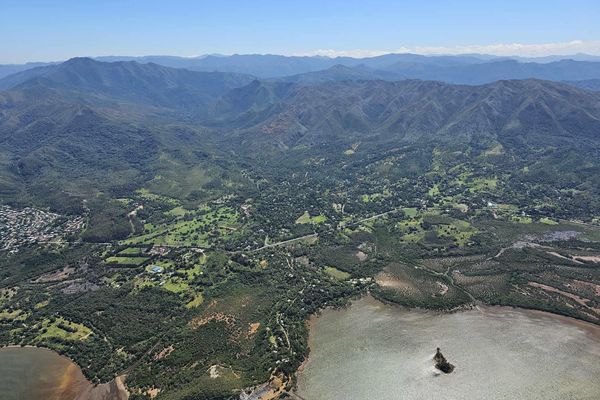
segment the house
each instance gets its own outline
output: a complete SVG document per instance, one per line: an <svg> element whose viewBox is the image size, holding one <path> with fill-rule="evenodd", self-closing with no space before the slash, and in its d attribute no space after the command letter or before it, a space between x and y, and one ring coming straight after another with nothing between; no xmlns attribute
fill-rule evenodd
<svg viewBox="0 0 600 400"><path fill-rule="evenodd" d="M161 273L163 272L163 268L159 266L155 265L151 267L151 272L156 274Z"/></svg>

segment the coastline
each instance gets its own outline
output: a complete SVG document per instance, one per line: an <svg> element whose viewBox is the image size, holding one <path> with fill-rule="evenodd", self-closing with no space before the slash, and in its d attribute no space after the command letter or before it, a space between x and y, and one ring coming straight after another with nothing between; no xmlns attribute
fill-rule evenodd
<svg viewBox="0 0 600 400"><path fill-rule="evenodd" d="M111 381L96 384L87 379L80 366L73 360L67 356L59 353L52 349L46 347L30 345L4 345L0 347L0 352L7 349L33 349L50 353L65 360L69 363L69 368L74 367L77 373L85 380L86 386L85 390L78 394L74 400L127 400L130 394L125 384L126 374L122 374L115 377Z"/></svg>
<svg viewBox="0 0 600 400"><path fill-rule="evenodd" d="M295 395L300 396L297 390L297 386L300 377L311 364L313 360L311 356L314 343L314 338L313 329L317 320L321 318L326 314L332 313L343 312L348 308L352 307L355 302L364 300L373 305L395 308L409 312L417 312L425 314L438 315L443 315L461 313L477 312L488 316L492 318L499 316L504 313L519 312L524 313L533 319L546 319L551 318L559 322L574 326L592 336L600 338L600 325L581 319L565 315L537 309L514 306L502 305L493 305L482 303L472 304L468 306L463 306L448 310L431 309L416 307L409 307L373 296L370 292L351 300L346 307L338 308L328 307L310 316L306 323L309 333L307 341L308 347L307 357L304 359L294 375L295 386L293 391Z"/></svg>

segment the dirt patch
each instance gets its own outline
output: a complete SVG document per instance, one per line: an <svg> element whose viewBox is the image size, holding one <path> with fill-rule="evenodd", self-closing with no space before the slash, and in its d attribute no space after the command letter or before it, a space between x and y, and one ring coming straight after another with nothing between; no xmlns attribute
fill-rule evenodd
<svg viewBox="0 0 600 400"><path fill-rule="evenodd" d="M151 398L151 399L157 397L160 391L160 389L158 388L151 388L146 391L145 394Z"/></svg>
<svg viewBox="0 0 600 400"><path fill-rule="evenodd" d="M196 329L207 324L212 321L223 322L230 326L234 326L235 322L235 318L233 315L221 313L222 312L216 312L218 313L213 313L206 316L202 317L193 318L189 323L190 327Z"/></svg>
<svg viewBox="0 0 600 400"><path fill-rule="evenodd" d="M357 259L361 262L365 261L368 257L367 254L359 250L355 255Z"/></svg>
<svg viewBox="0 0 600 400"><path fill-rule="evenodd" d="M170 345L159 352L159 353L155 355L154 359L157 360L164 359L174 351L174 349L173 345Z"/></svg>
<svg viewBox="0 0 600 400"><path fill-rule="evenodd" d="M219 372L219 366L217 365L214 365L210 366L208 371L211 379L215 379L220 377L221 376Z"/></svg>
<svg viewBox="0 0 600 400"><path fill-rule="evenodd" d="M573 259L586 262L587 261L589 262L600 263L600 256L573 256Z"/></svg>
<svg viewBox="0 0 600 400"><path fill-rule="evenodd" d="M559 294L573 300L582 306L599 314L600 314L600 308L592 307L588 305L589 299L583 298L579 296L559 289L548 285L542 284L535 282L528 282L528 285L534 287L542 289L546 291Z"/></svg>
<svg viewBox="0 0 600 400"><path fill-rule="evenodd" d="M600 296L600 285L589 282L578 280L574 280L571 286L572 286L577 290L591 290L594 294L596 296Z"/></svg>
<svg viewBox="0 0 600 400"><path fill-rule="evenodd" d="M441 282L438 281L436 282L440 288L440 290L439 294L443 296L444 295L448 292L449 288L447 285Z"/></svg>
<svg viewBox="0 0 600 400"><path fill-rule="evenodd" d="M163 246L158 246L154 245L148 252L148 254L153 255L158 255L163 256L169 253L170 252L170 248Z"/></svg>
<svg viewBox="0 0 600 400"><path fill-rule="evenodd" d="M138 205L138 206L128 213L128 217L132 218L137 216L137 212L144 209L144 206L142 205Z"/></svg>
<svg viewBox="0 0 600 400"><path fill-rule="evenodd" d="M583 263L579 261L578 262L577 257L573 258L567 257L560 254L556 252L550 251L548 251L547 254L566 260L579 264L581 264Z"/></svg>
<svg viewBox="0 0 600 400"><path fill-rule="evenodd" d="M208 306L208 308L213 308L217 306L218 302L216 299L213 299Z"/></svg>
<svg viewBox="0 0 600 400"><path fill-rule="evenodd" d="M230 367L216 364L209 366L207 371L211 379L223 378L227 378L232 379L232 378L239 379L241 376Z"/></svg>
<svg viewBox="0 0 600 400"><path fill-rule="evenodd" d="M384 288L388 288L397 290L403 293L415 294L420 292L418 288L411 281L401 279L393 274L384 271L376 275L376 283L380 286Z"/></svg>
<svg viewBox="0 0 600 400"><path fill-rule="evenodd" d="M67 294L73 294L86 292L90 291L94 291L100 289L100 286L90 282L73 282L61 290L62 293Z"/></svg>
<svg viewBox="0 0 600 400"><path fill-rule="evenodd" d="M240 400L274 400L280 398L280 396L285 390L288 380L284 375L279 374L271 376L268 382L245 390L240 395ZM299 396L295 395L291 397L301 399Z"/></svg>
<svg viewBox="0 0 600 400"><path fill-rule="evenodd" d="M68 266L56 271L50 272L42 275L33 281L35 283L43 283L48 282L61 281L66 279L75 272L75 268Z"/></svg>
<svg viewBox="0 0 600 400"><path fill-rule="evenodd" d="M306 256L295 257L295 262L302 266L307 267L310 265L310 259Z"/></svg>
<svg viewBox="0 0 600 400"><path fill-rule="evenodd" d="M254 335L258 330L261 324L258 322L253 323L249 324L249 327L247 335L248 337Z"/></svg>

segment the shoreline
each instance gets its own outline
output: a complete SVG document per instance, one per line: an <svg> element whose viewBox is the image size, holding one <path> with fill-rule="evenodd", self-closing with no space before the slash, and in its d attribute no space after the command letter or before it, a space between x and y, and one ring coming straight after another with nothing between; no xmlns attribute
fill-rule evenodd
<svg viewBox="0 0 600 400"><path fill-rule="evenodd" d="M326 313L331 313L342 312L353 306L355 302L363 300L386 307L396 308L408 312L417 312L425 314L440 315L446 315L467 312L477 312L485 315L487 311L496 311L496 313L507 312L524 312L528 314L533 318L552 318L576 327L583 330L588 334L600 337L600 325L589 321L565 315L537 309L505 305L492 305L480 302L476 304L472 304L467 307L462 306L449 310L430 309L418 307L409 307L373 296L369 291L363 295L359 297L351 299L348 305L340 308L328 307L312 315L307 319L306 323L309 333L307 341L308 349L308 354L297 369L294 374L295 387L293 391L295 395L299 395L297 392L297 384L300 376L310 364L312 360L311 354L311 350L314 340L314 336L312 330L317 319L321 318ZM492 317L494 313L487 313Z"/></svg>
<svg viewBox="0 0 600 400"><path fill-rule="evenodd" d="M56 350L41 346L27 345L20 345L10 344L6 345L0 346L0 352L7 349L32 349L51 353L69 362L72 366L76 367L78 372L84 379L88 386L84 391L77 395L76 400L101 400L102 397L98 398L94 393L94 392L100 395L102 390L110 392L113 386L117 392L114 400L125 400L129 399L130 394L126 386L125 382L127 375L123 374L115 376L114 378L107 382L95 383L91 382L85 375L80 365L69 357L58 352Z"/></svg>

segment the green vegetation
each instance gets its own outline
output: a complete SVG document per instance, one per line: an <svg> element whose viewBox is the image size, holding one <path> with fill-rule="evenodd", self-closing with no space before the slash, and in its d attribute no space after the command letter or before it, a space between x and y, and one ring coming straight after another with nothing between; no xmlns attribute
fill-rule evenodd
<svg viewBox="0 0 600 400"><path fill-rule="evenodd" d="M47 319L42 321L37 327L41 334L36 338L41 342L50 338L60 338L66 340L85 340L92 334L92 330L81 324L70 322L59 317L53 320Z"/></svg>
<svg viewBox="0 0 600 400"><path fill-rule="evenodd" d="M138 266L144 263L149 259L145 257L133 257L115 256L111 256L105 260L107 264L128 265Z"/></svg>
<svg viewBox="0 0 600 400"><path fill-rule="evenodd" d="M301 216L296 219L296 224L320 224L324 223L327 219L328 218L324 215L319 215L312 217L310 215L306 210Z"/></svg>
<svg viewBox="0 0 600 400"><path fill-rule="evenodd" d="M351 276L349 273L336 269L338 268L330 267L329 266L324 268L324 272L334 278L341 281L346 280Z"/></svg>
<svg viewBox="0 0 600 400"><path fill-rule="evenodd" d="M141 247L128 247L118 253L119 256L138 255L143 255L146 251L146 249Z"/></svg>
<svg viewBox="0 0 600 400"><path fill-rule="evenodd" d="M73 358L92 381L107 381L126 370L132 394L160 388L158 400L230 398L246 388L281 378L289 388L308 351L307 318L326 307L338 307L367 291L384 300L408 306L448 310L481 302L541 309L600 324L598 290L600 271L594 257L600 256L600 166L597 137L592 135L599 119L597 95L542 81L498 82L492 102L507 113L505 122L478 111L490 104L489 87L459 87L415 81L365 83L353 82L309 86L253 81L252 77L162 70L148 63L151 80L135 80L135 74L147 74L133 65L126 73L136 84L118 95L98 82L93 97L73 83L54 80L86 75L72 72L44 78L32 88L24 84L0 100L7 114L0 123L9 150L0 150L0 191L3 205L47 209L57 214L57 225L77 216L83 225L58 241L46 240L0 251L0 344L41 345ZM434 104L444 122L420 114L422 104ZM512 121L522 104L533 104ZM548 120L558 109L563 117ZM38 125L30 121L54 121Z"/></svg>
<svg viewBox="0 0 600 400"><path fill-rule="evenodd" d="M210 208L205 206L193 212L184 213L178 216L174 220L158 225L147 225L146 229L148 232L123 241L123 244L131 245L134 244L144 244L197 247L205 247L209 246L213 238L230 235L236 232L238 226L237 223L238 214L229 207L222 207Z"/></svg>

